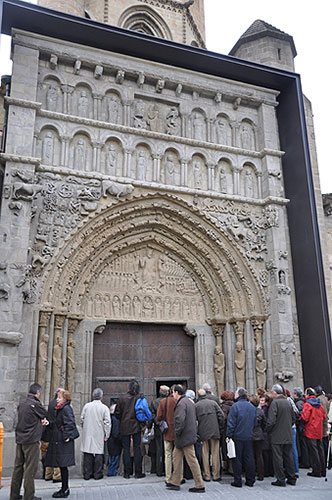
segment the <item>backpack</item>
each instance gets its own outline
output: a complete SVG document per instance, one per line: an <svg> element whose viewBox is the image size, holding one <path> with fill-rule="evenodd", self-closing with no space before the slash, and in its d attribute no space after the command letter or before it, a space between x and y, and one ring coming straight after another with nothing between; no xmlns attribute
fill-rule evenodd
<svg viewBox="0 0 332 500"><path fill-rule="evenodd" d="M135 406L135 410L136 418L138 421L143 423L152 419L152 414L148 406L148 403L146 399L143 394L141 394L136 401Z"/></svg>

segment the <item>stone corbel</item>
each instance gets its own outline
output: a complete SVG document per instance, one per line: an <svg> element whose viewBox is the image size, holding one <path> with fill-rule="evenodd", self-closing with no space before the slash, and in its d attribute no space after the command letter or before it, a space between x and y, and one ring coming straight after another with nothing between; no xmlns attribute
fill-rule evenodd
<svg viewBox="0 0 332 500"><path fill-rule="evenodd" d="M49 64L51 69L54 70L57 68L58 62L58 58L55 54L51 54Z"/></svg>
<svg viewBox="0 0 332 500"><path fill-rule="evenodd" d="M103 68L104 70L103 66L99 65L96 65L95 67L94 74L94 78L96 79L100 79L102 77L103 73Z"/></svg>
<svg viewBox="0 0 332 500"><path fill-rule="evenodd" d="M141 89L142 89L145 81L145 76L143 72L139 72L137 79L137 86Z"/></svg>
<svg viewBox="0 0 332 500"><path fill-rule="evenodd" d="M192 327L188 325L184 325L183 328L187 336L194 338L197 337L197 333L195 329Z"/></svg>
<svg viewBox="0 0 332 500"><path fill-rule="evenodd" d="M215 95L214 100L217 104L221 103L222 101L222 96L221 92L217 92Z"/></svg>
<svg viewBox="0 0 332 500"><path fill-rule="evenodd" d="M165 86L165 80L161 79L159 79L156 84L156 91L157 93L161 93Z"/></svg>
<svg viewBox="0 0 332 500"><path fill-rule="evenodd" d="M236 110L238 109L241 103L241 97L238 97L234 99L233 104L233 109Z"/></svg>
<svg viewBox="0 0 332 500"><path fill-rule="evenodd" d="M175 93L176 96L179 97L180 97L183 89L183 87L181 83L179 83L176 88Z"/></svg>
<svg viewBox="0 0 332 500"><path fill-rule="evenodd" d="M81 66L82 64L81 60L77 59L74 64L74 66L73 70L75 75L79 75L80 73Z"/></svg>
<svg viewBox="0 0 332 500"><path fill-rule="evenodd" d="M122 84L124 82L125 76L125 72L122 70L118 70L115 77L115 82L118 84Z"/></svg>
<svg viewBox="0 0 332 500"><path fill-rule="evenodd" d="M0 343L4 343L14 345L19 345L21 342L23 338L23 334L19 332L8 332L0 331Z"/></svg>

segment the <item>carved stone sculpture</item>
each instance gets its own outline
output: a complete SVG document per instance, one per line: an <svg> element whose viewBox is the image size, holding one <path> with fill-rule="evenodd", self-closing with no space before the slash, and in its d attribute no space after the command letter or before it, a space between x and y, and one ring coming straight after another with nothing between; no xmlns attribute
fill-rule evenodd
<svg viewBox="0 0 332 500"><path fill-rule="evenodd" d="M13 189L12 198L15 199L22 199L26 201L31 201L39 193L43 190L43 186L38 184L31 184L20 182L15 182L13 185Z"/></svg>
<svg viewBox="0 0 332 500"><path fill-rule="evenodd" d="M52 360L52 374L51 389L51 393L55 393L56 389L60 384L62 364L62 351L63 343L62 332L62 328L64 320L64 316L55 316L54 335L53 349Z"/></svg>
<svg viewBox="0 0 332 500"><path fill-rule="evenodd" d="M160 132L161 128L161 124L160 113L159 108L157 104L154 104L149 107L148 114L148 118L150 129L151 131Z"/></svg>
<svg viewBox="0 0 332 500"><path fill-rule="evenodd" d="M43 140L42 149L42 163L46 165L52 165L53 163L53 156L54 142L53 135L51 132L47 132Z"/></svg>
<svg viewBox="0 0 332 500"><path fill-rule="evenodd" d="M227 126L226 122L222 119L218 119L216 122L216 133L217 143L223 145L227 145Z"/></svg>
<svg viewBox="0 0 332 500"><path fill-rule="evenodd" d="M5 299L6 301L9 297L9 293L11 288L9 284L4 282L0 283L0 299Z"/></svg>
<svg viewBox="0 0 332 500"><path fill-rule="evenodd" d="M58 90L56 84L53 83L49 84L46 96L46 106L47 110L52 111L57 111L57 110Z"/></svg>
<svg viewBox="0 0 332 500"><path fill-rule="evenodd" d="M106 197L108 193L109 194L118 198L125 196L132 193L134 189L134 186L130 184L124 184L111 181L103 180L102 183L102 193L103 197Z"/></svg>
<svg viewBox="0 0 332 500"><path fill-rule="evenodd" d="M75 147L74 154L74 166L80 170L84 170L85 164L86 154L85 143L83 138L79 138Z"/></svg>
<svg viewBox="0 0 332 500"><path fill-rule="evenodd" d="M47 332L47 327L50 314L45 312L41 312L40 315L39 325L38 346L37 371L37 380L39 384L44 383L46 375L47 362L48 358L48 348L49 336Z"/></svg>
<svg viewBox="0 0 332 500"><path fill-rule="evenodd" d="M89 102L88 93L85 91L81 91L78 98L78 112L79 116L86 117L90 116L89 115Z"/></svg>
<svg viewBox="0 0 332 500"><path fill-rule="evenodd" d="M23 334L19 332L10 332L0 331L0 343L4 343L14 345L19 345L21 342L23 338Z"/></svg>
<svg viewBox="0 0 332 500"><path fill-rule="evenodd" d="M241 146L243 149L252 150L254 149L253 144L252 130L249 124L243 123L241 126L240 130Z"/></svg>
<svg viewBox="0 0 332 500"><path fill-rule="evenodd" d="M246 354L244 350L243 351L243 346L241 342L237 342L235 348L234 358L235 364L235 368L236 382L238 387L245 387L245 374Z"/></svg>
<svg viewBox="0 0 332 500"><path fill-rule="evenodd" d="M146 159L146 155L144 151L140 151L138 154L137 161L137 170L136 174L137 176L137 180L142 180L142 181L146 180L146 170L147 166Z"/></svg>
<svg viewBox="0 0 332 500"><path fill-rule="evenodd" d="M253 181L253 176L250 169L247 169L245 173L245 196L251 198L253 198L254 194Z"/></svg>
<svg viewBox="0 0 332 500"><path fill-rule="evenodd" d="M262 346L258 345L257 344L256 351L256 368L257 386L261 388L265 389L266 385L266 378L267 364L266 360L263 359L263 351Z"/></svg>
<svg viewBox="0 0 332 500"><path fill-rule="evenodd" d="M205 126L203 117L198 113L195 113L193 119L193 138L197 140L205 140Z"/></svg>
<svg viewBox="0 0 332 500"><path fill-rule="evenodd" d="M194 173L194 187L197 189L202 189L202 167L200 162L199 161L195 161L193 165Z"/></svg>
<svg viewBox="0 0 332 500"><path fill-rule="evenodd" d="M134 127L138 129L146 129L147 127L146 114L146 109L145 104L142 100L138 100L135 104L134 121Z"/></svg>
<svg viewBox="0 0 332 500"><path fill-rule="evenodd" d="M176 168L173 155L169 154L166 156L165 167L165 180L166 184L175 184L175 178Z"/></svg>
<svg viewBox="0 0 332 500"><path fill-rule="evenodd" d="M108 116L108 121L111 123L118 123L119 105L118 101L115 96L111 96L108 100L107 102Z"/></svg>
<svg viewBox="0 0 332 500"><path fill-rule="evenodd" d="M169 135L179 135L180 127L180 119L178 110L176 107L172 107L168 112L166 118L166 133Z"/></svg>
<svg viewBox="0 0 332 500"><path fill-rule="evenodd" d="M74 384L75 366L76 368L75 359L75 350L76 342L74 339L74 335L76 328L78 324L78 320L74 319L68 319L68 329L67 350L66 371L67 383L68 391L73 392Z"/></svg>
<svg viewBox="0 0 332 500"><path fill-rule="evenodd" d="M225 361L225 357L223 353L221 348L217 346L215 349L214 360L214 370L216 383L217 387L217 391L219 398L224 390L224 381Z"/></svg>
<svg viewBox="0 0 332 500"><path fill-rule="evenodd" d="M223 193L227 193L227 174L224 168L222 167L221 166L219 173L219 178L220 192Z"/></svg>
<svg viewBox="0 0 332 500"><path fill-rule="evenodd" d="M117 158L117 153L114 145L112 144L111 144L108 149L107 154L107 161L108 173L113 176L117 175L116 174Z"/></svg>

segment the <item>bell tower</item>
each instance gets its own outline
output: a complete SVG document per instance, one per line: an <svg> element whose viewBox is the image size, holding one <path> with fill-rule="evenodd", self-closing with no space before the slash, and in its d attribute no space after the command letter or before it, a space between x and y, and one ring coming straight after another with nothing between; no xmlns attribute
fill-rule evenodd
<svg viewBox="0 0 332 500"><path fill-rule="evenodd" d="M79 16L84 16L102 22L132 30L190 45L201 47L205 47L204 0L152 0L148 2L141 0L39 0L39 5Z"/></svg>

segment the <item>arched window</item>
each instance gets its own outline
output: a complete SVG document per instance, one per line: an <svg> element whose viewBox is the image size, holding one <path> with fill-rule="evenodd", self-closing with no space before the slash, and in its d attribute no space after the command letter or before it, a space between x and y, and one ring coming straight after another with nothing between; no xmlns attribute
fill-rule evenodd
<svg viewBox="0 0 332 500"><path fill-rule="evenodd" d="M126 9L119 18L118 25L121 27L161 38L172 39L172 36L169 28L162 17L151 8L143 6L137 6Z"/></svg>

